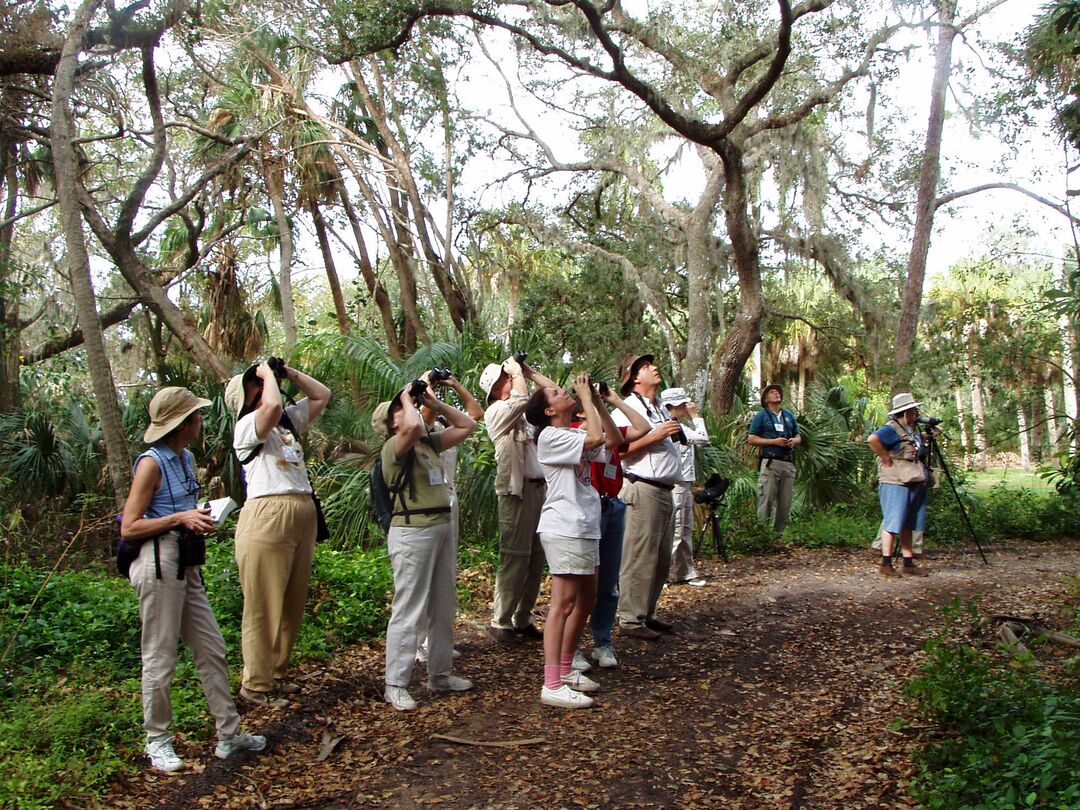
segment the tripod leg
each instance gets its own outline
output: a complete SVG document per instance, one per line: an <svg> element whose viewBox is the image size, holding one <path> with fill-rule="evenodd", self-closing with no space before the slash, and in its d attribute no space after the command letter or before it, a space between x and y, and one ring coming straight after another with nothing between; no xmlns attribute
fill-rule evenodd
<svg viewBox="0 0 1080 810"><path fill-rule="evenodd" d="M710 510L709 517L710 524L717 553L721 556L725 563L731 562L730 561L724 540L722 531L719 524L719 520L716 514L715 508Z"/></svg>
<svg viewBox="0 0 1080 810"><path fill-rule="evenodd" d="M989 564L976 532L965 507L959 495L952 477L951 472L936 441L931 441L931 449L935 458L940 462L941 468L945 473L946 478L969 531L984 564Z"/></svg>

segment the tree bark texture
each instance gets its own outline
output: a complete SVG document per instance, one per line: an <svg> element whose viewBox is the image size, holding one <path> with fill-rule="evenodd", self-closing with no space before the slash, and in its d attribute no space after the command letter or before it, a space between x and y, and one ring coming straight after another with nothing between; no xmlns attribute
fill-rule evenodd
<svg viewBox="0 0 1080 810"><path fill-rule="evenodd" d="M326 225L319 205L317 201L311 199L308 206L314 225L321 252L325 270L333 301L339 330L342 335L347 335L351 331L349 318L340 282L333 257Z"/></svg>
<svg viewBox="0 0 1080 810"><path fill-rule="evenodd" d="M283 325L286 348L291 351L297 341L297 333L292 285L291 265L294 251L291 228L284 202L285 172L278 159L270 159L263 157L263 174L278 230L278 288L281 304Z"/></svg>
<svg viewBox="0 0 1080 810"><path fill-rule="evenodd" d="M89 372L101 420L109 473L117 506L122 505L130 485L129 458L117 396L97 309L81 216L77 175L77 161L74 145L74 128L71 105L79 54L91 20L103 0L85 0L76 13L65 41L53 86L51 125L51 144L56 186L66 247L66 257L79 324L84 336Z"/></svg>
<svg viewBox="0 0 1080 810"><path fill-rule="evenodd" d="M912 243L907 264L906 282L897 334L894 360L895 366L893 393L910 388L911 374L910 363L917 329L935 209L934 205L940 176L940 160L953 41L959 31L954 24L956 0L937 0L936 5L939 12L938 37L931 91L931 103L916 201L916 215Z"/></svg>
<svg viewBox="0 0 1080 810"><path fill-rule="evenodd" d="M17 212L19 193L17 162L17 142L6 127L0 129L0 182L6 195L2 214L4 221L9 223L0 230L0 413L16 410L21 403L19 375L21 346L20 303L22 291L13 261L12 248L15 226L12 220Z"/></svg>

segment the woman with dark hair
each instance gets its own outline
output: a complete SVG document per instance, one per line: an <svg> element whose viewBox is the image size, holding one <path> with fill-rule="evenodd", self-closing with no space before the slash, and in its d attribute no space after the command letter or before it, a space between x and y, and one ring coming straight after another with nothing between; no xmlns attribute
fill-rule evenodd
<svg viewBox="0 0 1080 810"><path fill-rule="evenodd" d="M131 562L128 575L138 595L141 621L142 699L146 740L145 751L154 770L170 772L182 769L184 762L176 755L168 728L172 721L171 684L176 669L178 640L182 637L190 648L219 736L214 755L223 759L244 750L263 750L266 738L239 732L240 719L230 694L224 641L208 600L200 569L206 550L201 535L216 530L208 508L197 508L198 489L192 455L186 446L200 434L202 423L201 409L212 404L181 387L166 387L155 395L149 405L151 422L143 438L151 447L136 459L131 489L125 502L120 530L125 543L139 543L138 556Z"/></svg>
<svg viewBox="0 0 1080 810"><path fill-rule="evenodd" d="M317 512L299 438L328 405L332 391L310 376L282 364L278 371L305 395L297 404L284 407L277 377L268 362L264 362L230 379L225 392L225 404L237 416L232 445L246 477L247 496L235 530L235 553L244 600L242 627L243 676L239 696L251 704L280 708L289 704L286 698L274 696L299 693L301 687L285 680L294 643L298 636L306 602L317 529Z"/></svg>
<svg viewBox="0 0 1080 810"><path fill-rule="evenodd" d="M384 699L398 711L411 711L418 705L408 691L425 617L428 640L427 685L431 692L459 692L473 688L470 680L451 674L453 659L452 629L456 611L456 546L453 533L450 498L440 453L458 445L477 428L473 418L433 396L429 387L424 389L422 403L447 421L447 428L430 434L410 393L412 382L390 401L379 404L372 416L372 428L387 438L380 452L384 481L391 491L393 513L387 538L394 579L394 598L386 635Z"/></svg>
<svg viewBox="0 0 1080 810"><path fill-rule="evenodd" d="M594 703L584 692L598 691L599 685L571 666L577 645L596 599L596 571L599 561L601 504L599 492L591 486L590 461L603 460L607 450L623 444L623 438L587 374L573 380L577 401L560 387L543 387L532 395L525 411L526 420L536 428L537 455L548 486L537 529L552 577L551 601L544 627L544 682L539 699L543 704L563 708L588 708ZM580 402L586 417L586 430L570 427Z"/></svg>

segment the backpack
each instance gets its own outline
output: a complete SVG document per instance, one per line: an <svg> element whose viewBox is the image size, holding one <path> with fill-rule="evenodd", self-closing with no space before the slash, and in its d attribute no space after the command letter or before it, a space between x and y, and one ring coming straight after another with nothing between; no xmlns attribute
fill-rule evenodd
<svg viewBox="0 0 1080 810"><path fill-rule="evenodd" d="M415 453L410 451L405 460L401 472L396 481L394 487L390 487L386 482L383 472L383 466L381 456L376 460L370 472L369 487L369 504L376 522L384 534L388 532L394 513L394 501L399 498L404 502L403 492L406 484L406 478L411 476Z"/></svg>

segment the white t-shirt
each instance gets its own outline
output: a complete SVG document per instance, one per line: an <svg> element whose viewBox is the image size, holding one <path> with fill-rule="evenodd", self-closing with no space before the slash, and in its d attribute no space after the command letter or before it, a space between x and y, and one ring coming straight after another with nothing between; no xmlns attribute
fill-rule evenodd
<svg viewBox="0 0 1080 810"><path fill-rule="evenodd" d="M581 539L600 539L601 506L599 493L591 484L590 461L604 462L609 455L603 444L588 453L584 448L587 432L579 428L561 427L547 427L540 434L537 444L537 455L547 483L546 496L537 527L537 533L546 533Z"/></svg>
<svg viewBox="0 0 1080 810"><path fill-rule="evenodd" d="M642 450L632 453L624 453L621 457L624 474L630 474L662 483L674 485L682 480L682 460L679 450L669 437L657 442ZM624 399L629 406L643 415L654 426L670 419L670 415L661 403L644 403L642 397L632 393ZM617 408L612 413L613 422L619 427L630 427L630 420Z"/></svg>
<svg viewBox="0 0 1080 810"><path fill-rule="evenodd" d="M272 429L267 437L262 450L255 458L243 466L246 482L248 499L270 495L293 494L311 494L312 490L303 460L303 448L288 429L279 424ZM255 413L251 412L238 420L234 431L233 448L239 460L246 459L260 442L256 434ZM300 434L306 432L310 426L309 411L309 400L305 398L299 402L285 409L294 426Z"/></svg>

